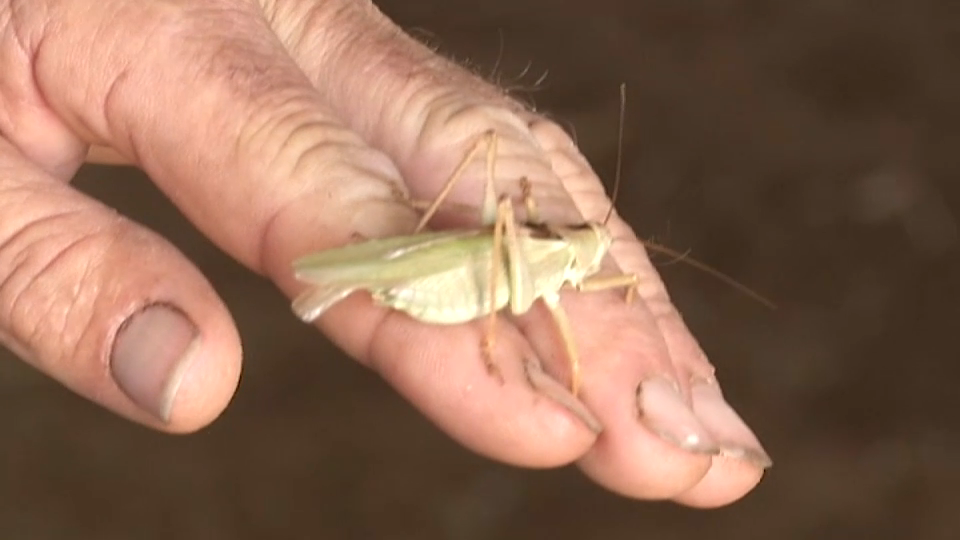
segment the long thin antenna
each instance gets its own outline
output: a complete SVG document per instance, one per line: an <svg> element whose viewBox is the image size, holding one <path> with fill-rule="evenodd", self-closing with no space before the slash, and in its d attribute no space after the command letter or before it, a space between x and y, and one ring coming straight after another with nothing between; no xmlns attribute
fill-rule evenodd
<svg viewBox="0 0 960 540"><path fill-rule="evenodd" d="M641 240L644 246L650 251L658 252L674 258L675 262L682 261L716 278L755 300L770 309L774 310L778 307L774 303L755 291L746 286L724 273L706 264L688 256L689 251L686 253L682 253L657 243L646 240Z"/></svg>
<svg viewBox="0 0 960 540"><path fill-rule="evenodd" d="M660 244L646 240L640 240L647 250L661 253L674 258L674 262L684 262L695 268L708 274L723 282L770 309L777 309L775 304L757 292L724 273L712 267L689 256L689 251L682 253ZM611 195L611 204L602 224L606 225L613 213L618 196L621 182L624 132L625 128L626 83L621 83L620 88L620 110L618 131L617 158L614 184Z"/></svg>
<svg viewBox="0 0 960 540"><path fill-rule="evenodd" d="M614 184L611 196L611 203L606 216L602 224L606 225L613 213L618 196L621 182L623 147L625 116L626 94L626 83L621 83L620 88L620 107L618 133L617 154L615 176Z"/></svg>

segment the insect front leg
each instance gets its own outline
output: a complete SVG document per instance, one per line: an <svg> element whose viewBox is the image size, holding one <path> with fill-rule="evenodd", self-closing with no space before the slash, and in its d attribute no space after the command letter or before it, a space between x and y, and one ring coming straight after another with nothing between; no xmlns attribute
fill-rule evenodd
<svg viewBox="0 0 960 540"><path fill-rule="evenodd" d="M561 336L570 369L570 375L571 379L570 383L571 391L574 397L578 397L581 384L581 365L578 350L573 338L573 334L568 317L560 304L559 295L555 294L543 296L544 302L548 308L557 327Z"/></svg>
<svg viewBox="0 0 960 540"><path fill-rule="evenodd" d="M636 288L639 282L639 277L635 274L619 274L611 276L592 277L584 280L576 287L578 291L589 292L600 291L618 288L626 288L626 302L631 303L635 300L636 292Z"/></svg>
<svg viewBox="0 0 960 540"><path fill-rule="evenodd" d="M499 285L498 280L502 266L503 250L503 241L506 212L498 212L502 217L498 218L493 228L492 251L490 257L490 265L488 277L488 284L487 327L481 342L481 351L484 363L488 372L503 384L504 380L502 374L493 358L493 351L495 343L497 311L496 298Z"/></svg>
<svg viewBox="0 0 960 540"><path fill-rule="evenodd" d="M548 308L560 333L571 372L571 393L578 398L582 378L579 353L573 338L573 334L569 320L560 303L558 294L543 295L544 302ZM587 279L580 283L576 290L586 292L597 291L623 287L627 288L626 299L628 303L633 301L638 280L636 274L622 274L618 275Z"/></svg>

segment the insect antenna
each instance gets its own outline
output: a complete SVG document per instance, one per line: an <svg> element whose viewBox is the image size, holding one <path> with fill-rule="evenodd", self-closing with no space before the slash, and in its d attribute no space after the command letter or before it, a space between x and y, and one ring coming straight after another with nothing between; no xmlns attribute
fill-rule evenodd
<svg viewBox="0 0 960 540"><path fill-rule="evenodd" d="M626 83L621 83L620 88L620 108L618 124L617 154L614 184L611 196L610 206L604 219L601 223L606 226L613 213L618 196L621 182L624 129L625 119L626 91Z"/></svg>
<svg viewBox="0 0 960 540"><path fill-rule="evenodd" d="M689 251L682 253L660 244L647 240L641 240L646 249L666 255L674 258L674 262L684 262L689 265L714 277L772 310L776 310L777 305L757 292L724 273L708 265L688 256Z"/></svg>
<svg viewBox="0 0 960 540"><path fill-rule="evenodd" d="M640 240L647 250L663 254L673 258L671 263L683 262L721 281L770 309L776 309L776 305L767 298L728 275L712 267L689 256L690 250L680 252L658 243L648 240ZM626 83L620 83L620 110L618 132L617 155L614 184L611 195L611 204L602 223L606 226L613 213L619 192L621 182L626 96Z"/></svg>

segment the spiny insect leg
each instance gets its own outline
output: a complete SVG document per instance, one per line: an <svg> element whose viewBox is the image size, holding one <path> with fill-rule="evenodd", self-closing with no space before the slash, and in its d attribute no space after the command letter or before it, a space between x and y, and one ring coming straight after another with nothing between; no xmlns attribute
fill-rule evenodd
<svg viewBox="0 0 960 540"><path fill-rule="evenodd" d="M560 303L558 295L543 296L545 303L549 310L560 333L564 346L570 368L571 382L570 380L571 392L577 398L581 384L581 365L578 351L573 339L573 333L567 316Z"/></svg>
<svg viewBox="0 0 960 540"><path fill-rule="evenodd" d="M496 136L495 131L491 130L484 133L482 137L474 144L457 166L441 190L431 204L425 211L415 230L415 234L421 232L436 213L443 202L449 195L455 185L461 178L466 169L483 146L487 144L488 154L487 160L488 166L488 173L491 177L492 182L492 161L496 151Z"/></svg>
<svg viewBox="0 0 960 540"><path fill-rule="evenodd" d="M617 275L597 277L593 277L586 279L579 285L578 290L586 292L599 291L617 288L626 288L626 302L631 303L635 300L636 292L636 287L639 282L639 277L635 274L621 274Z"/></svg>

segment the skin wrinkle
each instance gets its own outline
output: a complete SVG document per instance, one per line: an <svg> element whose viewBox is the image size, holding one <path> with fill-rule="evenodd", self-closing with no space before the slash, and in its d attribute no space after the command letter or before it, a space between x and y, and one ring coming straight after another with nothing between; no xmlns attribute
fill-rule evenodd
<svg viewBox="0 0 960 540"><path fill-rule="evenodd" d="M52 193L51 186L36 182L28 181L28 183L21 182L17 177L19 172L0 169L0 200L4 203L1 208L0 215L7 215L7 209L20 209L29 204L32 198L37 197L42 201ZM15 194L22 194L22 196L14 199Z"/></svg>
<svg viewBox="0 0 960 540"><path fill-rule="evenodd" d="M293 169L297 167L303 168L300 162L290 166L291 161L300 161L304 155L311 155L290 141L297 140L316 145L316 137L297 134L308 133L325 133L325 139L332 140L326 147L333 161L339 165L342 150L338 149L338 141L349 141L357 137L342 129L332 132L333 138L328 135L332 133L325 126L335 125L325 119L307 122L294 120L311 107L304 105L287 114L283 120L277 121L269 116L259 116L255 110L250 119L243 122L240 131L241 141L237 150L240 156L245 155L241 148L258 147L256 169L268 169L270 177L285 178L300 174L302 178L315 178L321 182L330 176L329 172L342 176L353 172L348 170L342 173L331 170L317 174L313 172L303 175ZM277 204L285 205L285 200L303 196L304 192L292 193L291 190L304 189L317 185L305 182L293 182L285 185L283 193L277 196L275 204L264 199L265 219L271 219L279 210L271 207ZM294 96L284 98L286 102L293 104L311 102L315 100L297 89ZM259 265L262 271L264 247L261 245L251 252L253 266ZM281 135L279 139L276 134L284 130L291 130L289 134ZM264 110L276 110L271 107L263 107ZM258 143L258 139L263 139L264 143ZM211 192L210 196L217 196Z"/></svg>
<svg viewBox="0 0 960 540"><path fill-rule="evenodd" d="M97 234L103 238L103 244L99 251L99 257L86 257L74 290L76 298L84 294L93 298L96 303L103 295L103 288L100 282L95 279L95 273L103 268L103 263L111 252L121 249L120 238L126 235L118 234L110 234L104 226ZM88 321L88 327L92 324L94 310L90 310ZM117 225L122 226L123 220L117 219Z"/></svg>
<svg viewBox="0 0 960 540"><path fill-rule="evenodd" d="M28 61L28 56L21 40L16 31L16 26L13 21L13 16L10 12L11 10L5 2L0 2L0 43L1 51L5 51L8 47L7 43L11 41L13 42L14 55L25 62ZM7 99L0 99L0 137L6 137L6 131L12 130L13 118L13 110ZM4 82L0 79L0 86ZM6 57L3 54L0 58Z"/></svg>
<svg viewBox="0 0 960 540"><path fill-rule="evenodd" d="M284 156L294 155L293 166L284 166L285 172L277 172L278 165L267 166L271 173L281 177L303 174L296 171L305 169L305 163L341 163L343 154L366 153L367 157L356 161L369 164L381 162L384 163L372 166L371 170L379 171L381 176L398 176L390 163L385 158L363 146L354 134L344 129L329 116L310 119L296 120L307 107L293 108L290 113L278 119L263 123L254 120L248 121L245 125L261 126L255 128L253 135L244 137L240 146L264 147L255 143L258 138L271 139L271 134L285 128L290 131L282 136L280 144L270 145L278 149L276 157L271 158L270 163L291 163ZM353 171L336 172L331 170L319 174L309 173L308 177L313 177L325 184L332 179L349 176ZM319 159L315 156L321 152L329 153L332 159ZM298 140L302 140L313 146L305 148L293 142ZM288 100L294 104L299 98L294 97ZM316 137L317 132L324 135L320 138ZM312 97L307 100L314 101Z"/></svg>
<svg viewBox="0 0 960 540"><path fill-rule="evenodd" d="M418 44L402 33L377 11L374 5L367 3L368 11L376 14L376 23L371 26L368 15L363 25L366 30L358 37L370 42L365 46L357 42L358 36L355 31L345 35L338 41L349 43L351 47L343 50L341 55L329 54L337 47L330 45L341 32L340 27L352 28L357 26L362 18L352 14L356 8L345 9L343 17L357 19L343 21L328 17L315 16L311 21L318 20L315 32L310 25L301 33L324 37L323 47L311 46L310 58L331 58L323 61L311 60L313 66L327 66L327 72L310 71L317 81L338 80L342 81L363 80L355 72L358 63L370 71L378 69L393 76L378 77L377 83L383 87L373 91L373 99L365 99L361 114L348 115L351 126L360 131L367 140L380 147L389 149L393 143L399 140L393 133L377 133L375 129L384 118L402 119L412 125L411 134L422 131L417 127L424 119L412 118L409 111L424 111L426 107L409 105L421 91L446 86L436 81L437 73L449 72L436 64L444 61L431 54L417 54L419 62L410 62L411 52ZM370 93L371 88L355 89L345 86L337 92L326 94L334 101L352 100L354 96ZM406 139L411 143L393 154L409 155L417 146L418 141ZM366 56L359 62L351 62L359 50L364 50ZM371 50L379 50L379 60L371 61ZM338 76L347 66L352 74L348 77ZM329 86L319 85L322 93ZM390 43L386 48L382 43Z"/></svg>
<svg viewBox="0 0 960 540"><path fill-rule="evenodd" d="M272 155L266 159L267 164L265 168L272 171L280 170L276 173L280 177L288 177L297 166L297 163L287 166L282 158L285 150L290 151L291 143L298 131L303 129L307 126L307 122L294 122L296 118L302 115L305 108L302 101L310 101L300 92L287 96L274 105L273 110L284 110L282 114L267 115L261 121L259 112L262 108L253 108L246 119L240 123L243 127L235 140L234 155L243 157L245 148L258 148L262 150L266 144L271 142L271 134L287 126L291 126L278 142L269 146ZM323 120L318 120L316 125L322 125Z"/></svg>
<svg viewBox="0 0 960 540"><path fill-rule="evenodd" d="M449 80L438 80L439 75L457 72L446 68L446 60L434 55L393 26L371 3L368 11L377 14L373 17L368 16L361 24L361 17L318 28L313 34L324 37L324 48L328 47L329 36L341 33L340 27L347 28L365 27L362 37L367 42L366 47L356 43L355 31L342 37L354 46L324 62L311 62L316 66L325 66L329 73L314 73L319 80L364 80L354 74L348 77L342 75L355 71L355 64L370 65L370 71L375 67L386 75L377 78L380 86L371 93L371 88L356 89L345 86L340 93L328 96L335 101L349 101L362 94L370 95L372 99L365 100L360 114L351 115L352 126L376 145L388 148L397 138L391 133L377 133L376 127L381 124L383 118L403 119L410 126L409 133L420 133L425 118L411 116L410 112L430 110L424 104L412 105L424 91L432 92L452 86ZM352 61L362 49L365 55L362 61ZM400 151L401 155L408 155L415 145ZM372 51L378 51L375 56L379 61L370 62ZM431 96L424 96L423 102L433 101Z"/></svg>
<svg viewBox="0 0 960 540"><path fill-rule="evenodd" d="M31 41L23 33L23 29L34 28L37 36L44 36L49 14L44 13L38 19L45 22L38 26L34 20L31 24L26 24L23 18L26 14L33 14L38 6L46 9L46 3L27 0L23 1L13 0L7 0L0 5L5 4L10 8L0 13L0 19L5 15L7 20L0 20L0 27L10 27L15 43L23 54L24 59L33 60L32 54L28 53L34 48L27 45Z"/></svg>
<svg viewBox="0 0 960 540"><path fill-rule="evenodd" d="M288 142L283 148L294 148L292 142L299 135L307 134L303 138L311 144L305 147L296 147L294 163L291 169L291 174L297 175L297 171L309 170L311 165L317 163L339 163L339 157L345 155L370 154L366 147L357 143L324 140L309 136L310 133L320 132L325 128L319 128L315 125L301 124L290 132ZM338 174L334 167L329 171L321 171L325 174L318 175L326 188L326 182L337 182L349 177L349 174ZM357 164L369 160L358 160ZM327 154L326 158L316 157ZM379 181L379 175L375 176Z"/></svg>
<svg viewBox="0 0 960 540"><path fill-rule="evenodd" d="M48 275L51 268L55 268L72 249L78 245L83 245L83 238L72 242L60 250L38 270L29 270L31 277L19 290L15 291L9 310L4 319L8 321L11 327L15 329L16 334L25 336L25 341L33 348L37 348L39 344L43 342L39 337L47 334L59 336L67 347L64 348L69 351L71 340L63 333L52 333L49 328L54 325L48 316L58 307L57 298L50 298L48 302L41 304L36 301L44 296L34 291L41 285L42 279ZM61 358L49 358L40 365L50 364L55 365L60 362ZM21 302L26 296L30 301L30 305L23 309L18 309ZM45 306L44 312L39 312L37 305Z"/></svg>
<svg viewBox="0 0 960 540"><path fill-rule="evenodd" d="M326 2L314 3L307 7L306 13L297 18L298 22L293 24L294 33L297 37L297 44L301 44L307 41L307 36L323 36L323 48L313 48L313 52L317 54L318 65L325 65L329 64L328 58L349 54L354 47L361 46L357 41L361 36L335 32L339 27L352 28L356 25L355 11L363 0L338 4L333 2ZM273 25L274 28L281 25Z"/></svg>
<svg viewBox="0 0 960 540"><path fill-rule="evenodd" d="M324 141L305 136L306 141L313 141L312 145L295 150L295 164L291 171L291 175L317 178L316 183L305 184L304 188L309 187L311 192L331 191L340 194L338 201L343 205L368 201L387 200L394 192L394 184L401 184L390 163L385 163L378 167L373 164L380 159L366 147L352 142L345 143ZM359 171L365 170L376 173L367 177L360 187L355 185L348 180ZM317 163L333 164L320 169L311 170ZM358 156L355 160L341 160L344 155ZM344 161L352 161L351 165L345 165ZM283 148L294 148L291 143ZM317 158L324 153L327 158ZM370 163L370 168L362 167ZM304 131L310 128L306 125ZM299 197L289 197L294 200Z"/></svg>
<svg viewBox="0 0 960 540"><path fill-rule="evenodd" d="M0 49L8 51L13 60L8 62L6 54L0 54L0 63L18 68L13 70L14 76L0 82L0 95L11 92L14 97L0 100L0 111L5 112L0 117L0 137L4 137L23 153L35 161L40 161L43 168L61 179L69 178L75 170L78 156L83 152L58 118L53 117L45 98L39 91L36 71L37 47L43 43L44 36L41 32L31 39L23 36L28 25L18 21L15 13L0 25L0 29L4 29ZM37 138L43 138L51 149L46 151L36 149ZM39 26L46 27L46 20ZM17 115L18 108L24 112ZM3 81L9 85L4 88Z"/></svg>
<svg viewBox="0 0 960 540"><path fill-rule="evenodd" d="M87 118L77 115L54 102L49 103L49 108L54 111L77 132L82 133L86 142L110 140L113 146L120 146L122 150L127 150L135 157L140 157L133 140L129 140L130 148L122 148L115 137L111 140L110 134L123 133L111 119L113 99L128 80L129 75L135 72L130 63L122 60L141 55L146 49L146 44L157 25L141 27L136 36L137 41L132 43L129 39L124 42L124 49L136 48L137 52L132 55L115 55L110 45L119 41L114 37L117 30L107 23L99 25L93 32L92 45L76 43L75 46L89 46L95 50L102 49L101 44L107 44L107 49L98 52L101 56L112 58L112 75L106 83L106 90L96 110L101 112L98 122L92 122ZM63 47L62 43L49 41L48 36L58 33L50 34L45 28L34 48L33 74L39 96L45 97L51 90L43 87L40 81L54 79L43 74L49 71L56 72L62 70L58 46ZM112 17L104 17L108 22Z"/></svg>
<svg viewBox="0 0 960 540"><path fill-rule="evenodd" d="M31 311L37 312L36 321L32 326L31 330L26 334L28 343L35 344L42 341L38 338L44 334L48 334L61 336L63 343L68 345L72 342L67 336L65 329L69 320L69 312L73 303L68 304L66 308L63 316L59 318L59 325L53 318L55 312L61 309L59 304L55 299L51 299L44 304L45 308L41 313L35 309ZM43 276L43 270L38 275L38 279L30 283L27 288L23 289L23 293L15 298L15 303L11 310L16 311L16 304L24 294L28 294L30 289L35 287L39 282L39 278ZM65 251L74 247L76 243L66 246ZM55 326L57 330L51 331ZM58 259L60 255L53 258ZM52 260L48 265L53 264Z"/></svg>
<svg viewBox="0 0 960 540"><path fill-rule="evenodd" d="M12 301L2 303L10 306L8 311L2 319L10 321L15 328L17 320L25 321L25 315L17 317L16 313L29 313L30 309L21 310L19 306L24 297L29 297L30 291L55 268L59 267L65 257L69 257L76 248L83 245L91 238L103 235L101 230L89 231L58 249L39 269L35 269L37 261L32 261L31 253L47 251L46 245L61 241L58 237L75 235L75 227L57 227L60 222L74 223L78 221L82 222L84 216L80 210L68 208L51 214L43 212L41 217L15 225L13 229L0 244L0 254L14 252L13 263L0 284L0 296L10 296L11 280L25 271L29 273L26 283L13 293ZM51 195L52 186L44 187L44 183L34 183L29 187L17 185L1 190L0 194L8 207L30 208L29 201L36 197L43 208L45 198ZM27 343L35 344L38 333L42 332L43 324L48 318L40 315L35 323L25 323L19 334L28 336ZM20 201L10 201L11 192L21 191L25 194ZM70 233L52 236L46 231L68 231ZM57 307L53 304L47 304L48 314ZM107 236L108 244L113 241ZM62 332L53 335L66 335Z"/></svg>
<svg viewBox="0 0 960 540"><path fill-rule="evenodd" d="M368 136L375 145L382 145L404 157L402 161L409 162L412 155L419 149L425 147L427 142L430 138L426 126L431 125L432 116L436 115L439 111L432 111L426 107L413 105L413 103L431 100L431 89L425 85L418 85L411 83L411 89L405 92L401 92L395 102L393 110L407 112L406 116L399 112L391 112L391 106L382 107L385 113L394 117L405 117L405 121L408 125L412 125L412 132L417 135L401 148L397 148L389 142L391 138L390 134L377 129L377 122L373 121L365 129L370 132ZM408 111L417 111L416 115L410 115ZM408 176L408 171L404 170L404 177ZM399 167L403 168L402 162Z"/></svg>
<svg viewBox="0 0 960 540"><path fill-rule="evenodd" d="M187 78L198 78L213 83L207 87L210 92L227 94L222 99L258 102L276 99L277 90L304 85L290 84L292 69L275 63L275 44L257 43L223 32L210 34L210 30L222 27L222 23L204 25L206 15L195 16L190 14L210 12L216 15L225 12L214 10L188 10L186 14L177 9L174 17L159 17L160 23L153 24L153 31L143 43L148 56L154 56L153 50L171 49L204 61L185 63L197 76L186 75ZM151 152L144 152L139 148L150 144L138 141L137 133L132 126L121 126L111 123L110 133L131 138L131 148L139 163L150 162ZM130 94L116 92L109 95L118 95L116 107L105 104L107 116L132 117L123 109L140 101L130 96L137 92L135 88ZM226 10L244 14L233 18L239 23L253 19L250 13ZM133 82L139 85L142 79L151 78L137 69ZM249 125L253 122L232 118L231 125ZM246 109L250 114L260 109L272 110L266 106ZM244 36L252 34L245 31Z"/></svg>
<svg viewBox="0 0 960 540"><path fill-rule="evenodd" d="M47 227L49 221L57 221L71 217L75 214L79 214L79 211L67 211L59 213L44 216L15 227L16 231L4 240L0 241L0 255L12 249L9 247L14 245L23 237L27 237L34 229ZM15 255L12 259L12 264L15 265L23 264L29 256L29 251L26 249L14 250ZM5 285L12 274L8 274L6 278L0 282L0 291L2 291ZM51 239L47 235L46 240Z"/></svg>
<svg viewBox="0 0 960 540"><path fill-rule="evenodd" d="M477 134L478 119L487 120L483 113L492 109L476 103L463 103L453 91L431 95L429 103L422 108L426 111L422 125L418 126L421 137L418 143L428 147L439 139L438 134L444 133L444 146L451 148L461 148L468 147ZM497 130L503 148L509 147L509 139L514 130L525 130L526 126L521 125L508 114L502 113L493 117L495 121L490 123L496 125L496 120L506 119L505 125L513 129Z"/></svg>
<svg viewBox="0 0 960 540"><path fill-rule="evenodd" d="M24 257L22 264L15 267L15 271L28 268L29 278L18 290L14 291L12 299L9 303L9 310L4 315L3 320L9 321L12 327L21 327L17 334L28 336L27 343L38 343L37 334L42 333L41 329L48 319L44 317L33 317L36 321L30 322L31 307L20 309L21 302L26 297L34 304L38 298L43 298L47 292L36 292L46 277L63 267L70 267L63 262L70 259L78 249L82 253L89 243L97 244L104 239L97 233L84 233L60 247L54 248L54 254L38 267L29 255ZM39 247L52 241L48 235L42 237L22 248L22 252L42 252L50 248ZM54 309L54 305L47 304L47 313ZM85 259L89 262L85 256L81 256L80 261ZM9 283L2 284L9 288ZM62 336L65 334L53 334ZM50 300L55 303L56 299Z"/></svg>
<svg viewBox="0 0 960 540"><path fill-rule="evenodd" d="M105 128L105 133L98 133L97 141L87 141L99 143L108 139L107 134L112 133L126 133L125 139L128 146L127 150L135 163L139 163L140 154L130 129L123 129L117 124L111 121L111 111L115 110L111 105L122 95L121 91L130 81L131 76L135 71L135 67L125 59L139 57L144 51L151 38L152 32L156 30L156 26L144 27L137 45L137 52L129 56L121 55L118 59L116 54L110 56L116 60L123 60L123 62L115 65L115 74L108 83L100 105L96 110L103 112L99 123ZM110 36L108 25L102 24L94 31L95 38L93 43L102 43L109 44L114 42ZM96 133L95 129L91 126L85 126L88 133ZM75 121L80 124L86 124L82 118L76 118ZM129 48L134 45L127 42L124 48ZM117 145L117 141L113 139L112 143L115 147L124 145ZM39 62L33 65L40 66Z"/></svg>
<svg viewBox="0 0 960 540"><path fill-rule="evenodd" d="M131 72L129 65L123 65L117 74L108 84L101 107L103 114L103 125L106 126L109 132L118 133L131 133L130 129L117 129L110 120L113 100L121 99L121 90L124 84L130 80ZM115 149L119 145L121 151L126 150L134 163L140 163L142 158L134 137L126 136L126 145L121 144L117 145L117 140L110 141Z"/></svg>

